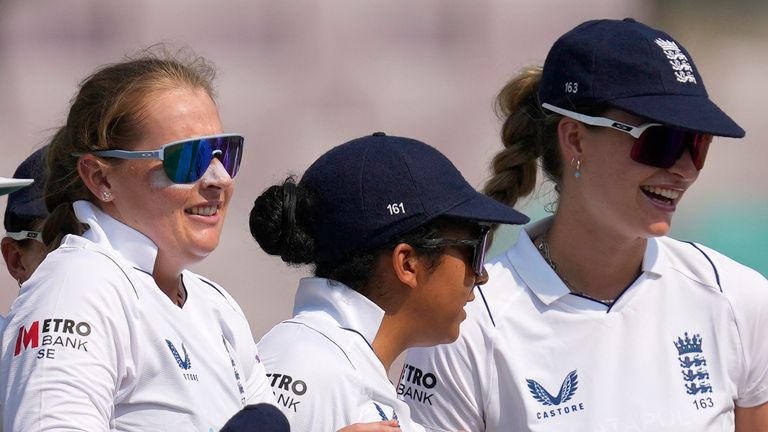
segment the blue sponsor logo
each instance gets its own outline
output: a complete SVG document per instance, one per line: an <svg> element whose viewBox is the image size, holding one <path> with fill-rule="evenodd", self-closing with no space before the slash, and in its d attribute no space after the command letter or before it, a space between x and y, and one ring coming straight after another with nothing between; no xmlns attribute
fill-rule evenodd
<svg viewBox="0 0 768 432"><path fill-rule="evenodd" d="M572 370L564 379L556 396L549 393L543 386L533 379L526 379L529 391L535 400L545 406L554 408L537 412L536 417L540 420L584 410L583 403L577 403L565 404L573 398L578 388L578 375L576 370Z"/></svg>
<svg viewBox="0 0 768 432"><path fill-rule="evenodd" d="M170 340L166 339L167 344L179 367L184 370L187 370L191 368L191 361L183 343L181 344L184 355L184 361L182 359L173 343Z"/></svg>
<svg viewBox="0 0 768 432"><path fill-rule="evenodd" d="M578 380L578 376L575 369L568 374L562 384L559 392L557 396L553 396L542 386L536 381L531 379L527 379L528 387L531 393L536 400L546 406L557 406L570 400L577 390Z"/></svg>
<svg viewBox="0 0 768 432"><path fill-rule="evenodd" d="M393 410L392 418L390 419L387 415L384 410L378 403L374 402L373 403L382 421L391 420L397 420L398 418L396 412Z"/></svg>
<svg viewBox="0 0 768 432"><path fill-rule="evenodd" d="M191 360L187 351L182 341L181 346L184 356L183 360L174 344L170 340L166 339L167 345L178 365L182 371L187 371L192 368ZM186 372L182 373L182 375L185 380L190 381L199 381L197 374Z"/></svg>

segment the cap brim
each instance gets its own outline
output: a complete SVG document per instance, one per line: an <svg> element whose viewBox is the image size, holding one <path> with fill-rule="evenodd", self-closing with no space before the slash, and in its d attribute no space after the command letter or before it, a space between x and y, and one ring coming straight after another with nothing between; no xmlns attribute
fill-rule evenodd
<svg viewBox="0 0 768 432"><path fill-rule="evenodd" d="M482 222L520 225L528 223L530 219L525 215L506 205L484 195L478 193L473 197L455 206L442 214L442 216L448 216Z"/></svg>
<svg viewBox="0 0 768 432"><path fill-rule="evenodd" d="M20 179L12 178L0 177L0 195L8 194L31 184L35 181L32 179Z"/></svg>
<svg viewBox="0 0 768 432"><path fill-rule="evenodd" d="M745 131L733 120L711 101L707 97L686 95L646 95L615 99L606 102L610 105L636 115L644 117L651 121L660 123L677 128L719 136L741 138L745 136Z"/></svg>

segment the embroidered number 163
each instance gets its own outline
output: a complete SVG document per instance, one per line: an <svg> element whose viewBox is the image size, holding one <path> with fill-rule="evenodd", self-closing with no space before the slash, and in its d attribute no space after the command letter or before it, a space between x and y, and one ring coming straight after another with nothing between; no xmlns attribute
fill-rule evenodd
<svg viewBox="0 0 768 432"><path fill-rule="evenodd" d="M387 206L388 212L389 210L390 215L394 215L402 213L405 214L405 210L404 205L401 201L401 203L396 203L388 204Z"/></svg>
<svg viewBox="0 0 768 432"><path fill-rule="evenodd" d="M714 407L714 403L711 397L705 397L707 398L695 399L693 403L697 409L698 410Z"/></svg>

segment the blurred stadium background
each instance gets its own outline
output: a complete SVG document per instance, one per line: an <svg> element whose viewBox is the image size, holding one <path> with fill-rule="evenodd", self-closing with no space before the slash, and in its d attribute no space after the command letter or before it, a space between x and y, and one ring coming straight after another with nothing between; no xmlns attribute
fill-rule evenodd
<svg viewBox="0 0 768 432"><path fill-rule="evenodd" d="M119 61L124 55L158 42L187 46L217 64L220 111L227 131L246 134L247 148L222 243L216 252L193 269L221 283L236 297L247 314L257 339L277 321L289 317L298 278L306 274L306 269L292 269L262 252L248 234L247 218L253 199L266 187L302 170L324 151L349 139L379 130L422 139L446 153L472 183L480 188L487 176L490 157L499 148L498 123L492 112L493 98L505 81L527 64L541 64L550 46L558 36L586 19L632 17L667 31L687 46L702 73L711 97L748 131L745 140L719 139L711 149L707 166L695 187L688 193L676 217L672 236L702 242L768 275L768 194L763 165L768 158L768 129L763 121L768 63L768 4L759 0L655 0L471 0L261 0L199 1L180 0L113 2L95 0L0 0L0 129L2 133L0 175L10 176L20 161L47 141L62 121L80 80L101 64ZM543 217L551 195L545 184L533 199L520 208L535 218ZM4 270L0 274L0 313L6 313L18 289ZM498 253L514 241L516 230L505 230L491 252Z"/></svg>

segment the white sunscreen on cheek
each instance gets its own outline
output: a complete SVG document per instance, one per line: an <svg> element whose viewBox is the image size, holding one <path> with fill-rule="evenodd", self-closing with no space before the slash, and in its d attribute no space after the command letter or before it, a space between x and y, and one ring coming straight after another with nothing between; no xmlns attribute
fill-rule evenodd
<svg viewBox="0 0 768 432"><path fill-rule="evenodd" d="M149 179L151 188L155 190L160 190L170 188L176 189L187 190L192 189L196 183L173 183L163 170L156 170L151 173Z"/></svg>
<svg viewBox="0 0 768 432"><path fill-rule="evenodd" d="M224 186L226 183L231 182L231 178L221 163L212 161L203 175L198 181L190 183L173 183L162 169L154 171L150 174L150 185L153 189L157 190L169 188L180 189L190 189L194 188L195 184L201 181L206 184L215 184Z"/></svg>

